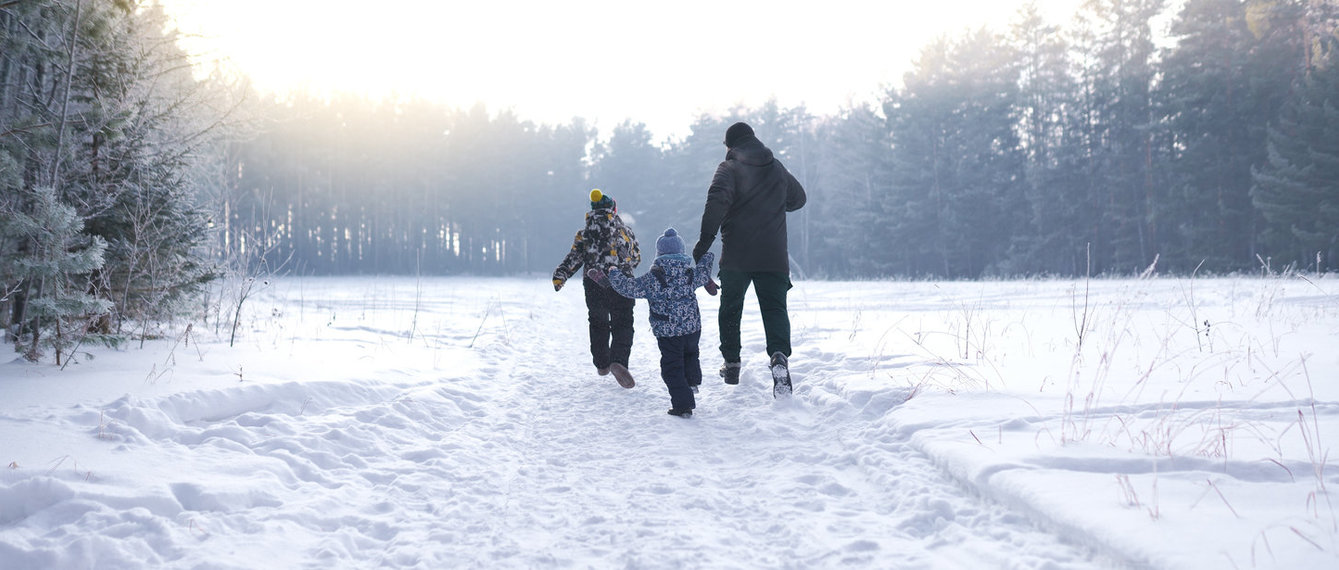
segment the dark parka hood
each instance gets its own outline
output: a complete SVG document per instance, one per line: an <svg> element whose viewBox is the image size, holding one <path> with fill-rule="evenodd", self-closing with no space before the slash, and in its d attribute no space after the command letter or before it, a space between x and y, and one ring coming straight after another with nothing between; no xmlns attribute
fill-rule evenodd
<svg viewBox="0 0 1339 570"><path fill-rule="evenodd" d="M764 145L761 141L754 136L747 136L736 145L727 151L726 160L737 160L746 165L759 167L771 164L774 160L774 156L771 150Z"/></svg>

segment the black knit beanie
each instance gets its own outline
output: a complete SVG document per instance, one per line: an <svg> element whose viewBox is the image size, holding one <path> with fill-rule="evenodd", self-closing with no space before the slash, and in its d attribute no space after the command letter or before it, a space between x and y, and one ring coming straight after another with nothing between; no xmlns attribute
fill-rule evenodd
<svg viewBox="0 0 1339 570"><path fill-rule="evenodd" d="M734 148L741 142L747 138L755 136L754 132L750 126L743 122L736 122L727 129L724 143L729 148Z"/></svg>

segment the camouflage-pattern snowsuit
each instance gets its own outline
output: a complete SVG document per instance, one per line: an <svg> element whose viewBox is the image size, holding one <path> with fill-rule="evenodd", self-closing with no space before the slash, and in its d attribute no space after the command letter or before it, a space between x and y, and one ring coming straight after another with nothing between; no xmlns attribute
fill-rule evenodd
<svg viewBox="0 0 1339 570"><path fill-rule="evenodd" d="M570 251L553 273L553 282L560 287L583 267L604 269L615 265L625 271L631 271L639 265L641 260L638 242L632 230L625 225L613 208L587 211L585 228L577 232ZM588 313L590 348L593 364L600 369L606 369L615 362L628 367L634 334L633 317L634 301L597 284L583 273L582 281Z"/></svg>
<svg viewBox="0 0 1339 570"><path fill-rule="evenodd" d="M611 271L607 278L612 289L624 297L648 299L651 326L661 353L661 375L670 395L672 408L680 410L691 410L695 408L695 399L691 387L700 384L702 379L699 351L701 328L701 318L695 290L705 285L710 277L714 255L707 251L695 266L692 258L685 254L666 254L656 258L650 272L634 279L620 271Z"/></svg>
<svg viewBox="0 0 1339 570"><path fill-rule="evenodd" d="M622 271L631 272L640 264L641 259L639 247L636 237L632 230L626 226L616 212L611 209L599 209L586 212L585 227L576 233L571 249L552 275L555 282L565 282L578 272L582 266L604 270L611 266L618 266Z"/></svg>

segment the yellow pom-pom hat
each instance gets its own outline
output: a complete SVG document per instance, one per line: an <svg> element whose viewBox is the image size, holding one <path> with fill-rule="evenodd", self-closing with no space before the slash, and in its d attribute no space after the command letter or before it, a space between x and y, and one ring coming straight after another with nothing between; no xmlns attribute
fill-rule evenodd
<svg viewBox="0 0 1339 570"><path fill-rule="evenodd" d="M590 193L591 210L606 209L616 209L616 204L612 198L604 193L599 189L593 189Z"/></svg>

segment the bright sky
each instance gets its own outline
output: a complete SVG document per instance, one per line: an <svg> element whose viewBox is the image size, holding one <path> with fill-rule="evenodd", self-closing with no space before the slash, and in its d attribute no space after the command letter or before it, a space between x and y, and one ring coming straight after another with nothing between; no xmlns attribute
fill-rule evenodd
<svg viewBox="0 0 1339 570"><path fill-rule="evenodd" d="M346 91L379 96L412 94L464 108L481 101L492 111L508 108L524 119L557 125L582 116L606 133L627 117L645 123L659 137L684 135L690 122L701 113L723 114L736 104L754 106L774 96L784 107L804 104L814 113L832 113L851 100L872 100L888 85L898 82L924 45L940 34L953 34L985 24L1004 30L1025 0L850 0L798 1L754 0L668 0L655 4L631 0L160 0L191 38L187 47L205 62L222 59L249 75L259 90L280 92L307 87L318 92ZM1066 24L1082 0L1037 0L1052 21Z"/></svg>

